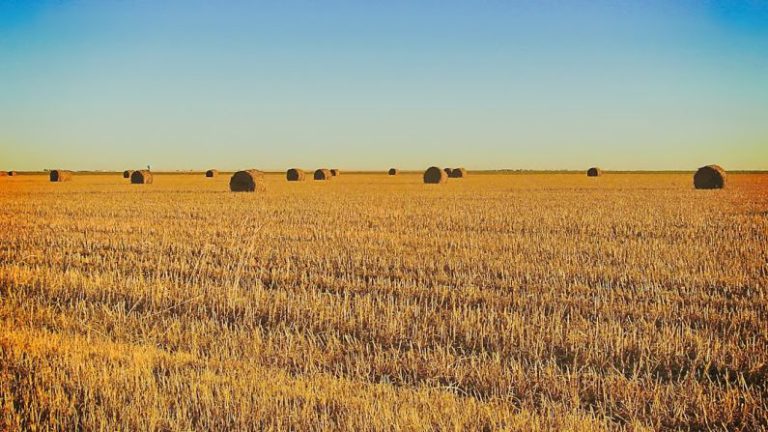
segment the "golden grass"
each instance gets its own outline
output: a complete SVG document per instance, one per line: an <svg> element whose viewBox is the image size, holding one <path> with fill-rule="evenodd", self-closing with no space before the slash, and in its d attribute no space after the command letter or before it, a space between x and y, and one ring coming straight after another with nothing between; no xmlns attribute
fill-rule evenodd
<svg viewBox="0 0 768 432"><path fill-rule="evenodd" d="M694 191L688 174L610 174L597 183L579 174L513 175L476 175L435 188L423 184L421 174L375 175L346 174L330 184L286 182L283 174L265 175L266 191L255 194L231 194L225 177L156 175L154 184L135 189L116 176L78 176L76 183L50 184L44 175L0 179L0 416L0 430L58 429L117 430L561 430L758 429L768 427L768 175L730 175L728 190Z"/></svg>

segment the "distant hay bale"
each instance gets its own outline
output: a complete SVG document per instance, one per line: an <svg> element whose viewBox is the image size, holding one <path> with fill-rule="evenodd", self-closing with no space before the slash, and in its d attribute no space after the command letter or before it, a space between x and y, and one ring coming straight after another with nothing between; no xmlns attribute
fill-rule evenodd
<svg viewBox="0 0 768 432"><path fill-rule="evenodd" d="M123 173L123 178L128 179L130 179L133 172L132 170L125 170Z"/></svg>
<svg viewBox="0 0 768 432"><path fill-rule="evenodd" d="M443 170L447 176L450 176L452 171L452 169L450 168L444 168Z"/></svg>
<svg viewBox="0 0 768 432"><path fill-rule="evenodd" d="M596 167L592 167L587 170L587 176L590 177L598 177L602 175L602 171L600 168Z"/></svg>
<svg viewBox="0 0 768 432"><path fill-rule="evenodd" d="M62 182L71 180L73 174L71 171L59 170L58 169L50 171L49 176L51 182Z"/></svg>
<svg viewBox="0 0 768 432"><path fill-rule="evenodd" d="M130 179L131 184L153 184L153 177L152 173L148 170L138 170L136 171L132 171Z"/></svg>
<svg viewBox="0 0 768 432"><path fill-rule="evenodd" d="M287 169L286 176L287 181L304 181L306 177L306 175L304 171L300 169L296 168L292 168L288 170Z"/></svg>
<svg viewBox="0 0 768 432"><path fill-rule="evenodd" d="M324 169L317 169L314 173L314 180L327 180L332 179L333 175L330 170L326 169L322 168Z"/></svg>
<svg viewBox="0 0 768 432"><path fill-rule="evenodd" d="M137 170L135 171L131 171L130 180L131 184L153 184L153 177L152 173L148 170Z"/></svg>
<svg viewBox="0 0 768 432"><path fill-rule="evenodd" d="M8 171L7 174L9 176L16 176L19 174L15 171Z"/></svg>
<svg viewBox="0 0 768 432"><path fill-rule="evenodd" d="M424 183L429 184L438 184L443 183L447 181L448 175L445 170L433 166L429 168L424 172L423 179Z"/></svg>
<svg viewBox="0 0 768 432"><path fill-rule="evenodd" d="M254 169L239 171L232 175L229 185L232 192L254 192L263 185L263 172Z"/></svg>
<svg viewBox="0 0 768 432"><path fill-rule="evenodd" d="M388 175L393 176L397 175L399 174L399 170L395 168L390 168L388 171Z"/></svg>
<svg viewBox="0 0 768 432"><path fill-rule="evenodd" d="M205 177L208 178L212 178L217 177L219 173L218 170L212 169L210 169L205 172Z"/></svg>
<svg viewBox="0 0 768 432"><path fill-rule="evenodd" d="M449 174L450 179L451 178L464 178L467 176L467 172L465 168L453 168Z"/></svg>
<svg viewBox="0 0 768 432"><path fill-rule="evenodd" d="M340 173L339 169L331 169L330 171L333 177L336 177L340 175Z"/></svg>
<svg viewBox="0 0 768 432"><path fill-rule="evenodd" d="M698 169L694 176L694 185L696 189L717 189L724 188L726 184L726 173L724 169L718 165L708 165Z"/></svg>

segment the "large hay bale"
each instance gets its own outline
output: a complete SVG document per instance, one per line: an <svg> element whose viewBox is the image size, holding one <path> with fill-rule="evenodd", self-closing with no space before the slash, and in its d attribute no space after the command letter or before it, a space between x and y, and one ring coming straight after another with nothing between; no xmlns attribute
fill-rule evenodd
<svg viewBox="0 0 768 432"><path fill-rule="evenodd" d="M450 168L443 168L443 170L447 176L450 176L452 171L452 169Z"/></svg>
<svg viewBox="0 0 768 432"><path fill-rule="evenodd" d="M130 179L133 172L132 170L125 170L123 173L123 178L128 179Z"/></svg>
<svg viewBox="0 0 768 432"><path fill-rule="evenodd" d="M726 173L724 169L718 165L708 165L698 169L694 176L694 187L697 189L717 189L724 188L726 184Z"/></svg>
<svg viewBox="0 0 768 432"><path fill-rule="evenodd" d="M16 176L19 174L15 171L8 171L7 174L9 176Z"/></svg>
<svg viewBox="0 0 768 432"><path fill-rule="evenodd" d="M132 184L153 184L153 176L151 172L147 170L138 170L132 172L130 179Z"/></svg>
<svg viewBox="0 0 768 432"><path fill-rule="evenodd" d="M332 176L335 177L339 176L340 174L340 170L338 169L331 169L330 171Z"/></svg>
<svg viewBox="0 0 768 432"><path fill-rule="evenodd" d="M596 167L592 167L587 170L587 176L590 177L598 177L602 175L602 171L600 168Z"/></svg>
<svg viewBox="0 0 768 432"><path fill-rule="evenodd" d="M208 178L213 178L217 176L218 176L219 172L217 170L213 169L210 169L205 172L205 177Z"/></svg>
<svg viewBox="0 0 768 432"><path fill-rule="evenodd" d="M399 174L399 170L395 168L390 168L387 175L394 176Z"/></svg>
<svg viewBox="0 0 768 432"><path fill-rule="evenodd" d="M292 168L288 170L287 169L286 176L287 181L304 181L306 176L305 172L303 170L296 168Z"/></svg>
<svg viewBox="0 0 768 432"><path fill-rule="evenodd" d="M232 175L229 185L232 192L254 192L263 185L263 172L254 169L239 171Z"/></svg>
<svg viewBox="0 0 768 432"><path fill-rule="evenodd" d="M330 170L322 168L323 169L317 169L314 173L314 180L327 180L332 179L333 175Z"/></svg>
<svg viewBox="0 0 768 432"><path fill-rule="evenodd" d="M51 182L62 182L71 180L72 176L73 175L71 171L59 170L58 169L50 171L49 176Z"/></svg>
<svg viewBox="0 0 768 432"><path fill-rule="evenodd" d="M448 175L445 170L433 166L429 168L424 172L423 179L424 183L431 184L436 184L443 183L447 181Z"/></svg>
<svg viewBox="0 0 768 432"><path fill-rule="evenodd" d="M465 168L455 168L450 171L449 176L451 178L464 178L467 176L467 172Z"/></svg>

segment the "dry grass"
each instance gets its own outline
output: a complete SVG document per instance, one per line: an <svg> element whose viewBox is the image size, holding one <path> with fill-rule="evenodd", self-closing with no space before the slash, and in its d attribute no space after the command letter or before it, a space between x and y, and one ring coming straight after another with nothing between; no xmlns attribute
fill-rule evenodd
<svg viewBox="0 0 768 432"><path fill-rule="evenodd" d="M569 430L758 429L768 427L768 369L768 175L730 175L728 190L694 191L690 174L611 174L596 184L580 173L564 175L476 175L435 188L423 184L421 174L389 176L348 174L329 184L285 182L284 174L266 175L263 194L231 194L225 177L156 175L152 188L133 188L115 176L78 176L77 181L55 186L43 176L24 176L0 182L0 430L60 429L113 430Z"/></svg>

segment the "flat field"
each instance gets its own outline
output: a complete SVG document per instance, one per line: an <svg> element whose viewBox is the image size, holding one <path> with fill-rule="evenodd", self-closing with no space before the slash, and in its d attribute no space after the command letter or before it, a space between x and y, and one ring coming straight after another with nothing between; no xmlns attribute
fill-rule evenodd
<svg viewBox="0 0 768 432"><path fill-rule="evenodd" d="M287 183L282 175L266 175L263 193L229 193L227 174L208 180L201 175L156 175L153 185L131 185L119 175L76 175L71 182L53 184L39 174L0 179L0 430L617 430L758 430L768 428L768 174L730 174L726 190L693 190L691 174L610 174L592 180L581 174L477 174L442 185L422 185L420 175L344 174L329 182Z"/></svg>

